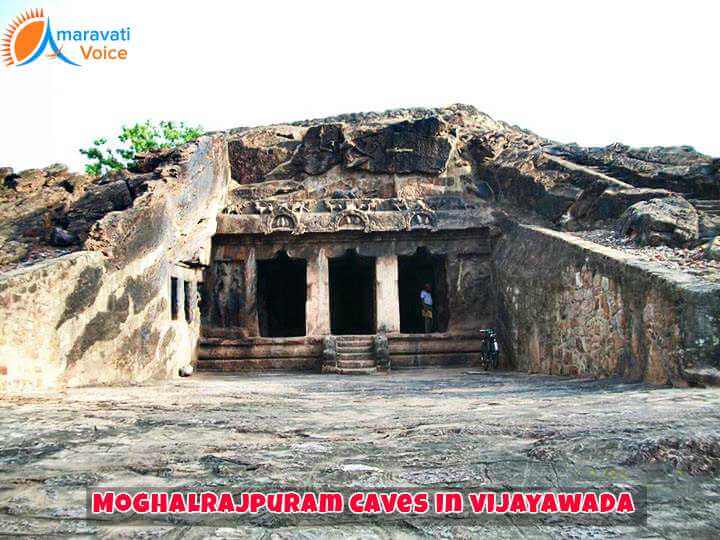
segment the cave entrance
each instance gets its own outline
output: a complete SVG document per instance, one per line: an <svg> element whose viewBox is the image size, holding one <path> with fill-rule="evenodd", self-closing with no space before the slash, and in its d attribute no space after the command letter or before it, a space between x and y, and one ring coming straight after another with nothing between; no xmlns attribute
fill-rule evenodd
<svg viewBox="0 0 720 540"><path fill-rule="evenodd" d="M433 332L443 332L447 330L448 321L446 271L446 257L442 255L432 255L424 248L418 248L415 254L408 256L398 256L398 271L400 310L400 329L402 333L425 333L424 323L421 312L420 294L425 284L430 284L433 303Z"/></svg>
<svg viewBox="0 0 720 540"><path fill-rule="evenodd" d="M272 259L257 261L257 285L258 319L260 335L264 337L281 337L304 336L306 331L306 315L305 311L306 301L306 261L302 259L291 259L286 252L282 251Z"/></svg>
<svg viewBox="0 0 720 540"><path fill-rule="evenodd" d="M330 308L331 322L331 334L339 335L374 334L376 325L375 308L375 259L371 257L361 257L354 250L349 250L343 257L329 259Z"/></svg>

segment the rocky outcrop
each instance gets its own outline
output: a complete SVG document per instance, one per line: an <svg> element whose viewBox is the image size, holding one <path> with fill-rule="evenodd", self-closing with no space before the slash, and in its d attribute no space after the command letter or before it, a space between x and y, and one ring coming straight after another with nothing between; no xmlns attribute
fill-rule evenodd
<svg viewBox="0 0 720 540"><path fill-rule="evenodd" d="M344 154L344 165L350 169L360 169L375 173L418 173L432 175L437 175L444 171L452 146L449 138L447 125L437 117L429 117L421 120L399 122L380 129L362 130L352 134Z"/></svg>
<svg viewBox="0 0 720 540"><path fill-rule="evenodd" d="M152 173L114 173L89 182L74 193L45 184L33 198L34 215L15 219L44 219L49 229L49 243L70 245L69 250L74 252L0 274L0 390L23 391L67 385L114 382L173 376L179 368L193 361L199 329L196 284L200 277L196 266L207 262L217 214L224 205L229 179L224 136L205 137L169 153ZM49 208L34 198L45 193L56 195ZM13 227L22 227L22 222L10 221L8 232ZM36 241L43 243L42 231ZM58 197L55 189L66 192Z"/></svg>
<svg viewBox="0 0 720 540"><path fill-rule="evenodd" d="M318 175L326 172L343 161L343 153L345 142L342 124L322 124L308 129L301 144L293 156L291 161L294 169L300 173L308 175Z"/></svg>
<svg viewBox="0 0 720 540"><path fill-rule="evenodd" d="M629 236L635 239L641 245L656 245L685 246L699 238L699 225L698 214L694 207L682 197L676 196L639 202L629 207L621 217L617 225L617 233L622 236Z"/></svg>
<svg viewBox="0 0 720 540"><path fill-rule="evenodd" d="M637 187L658 188L668 189L691 197L720 199L720 160L698 153L690 146L669 147L634 148L618 143L603 147L584 148L577 145L555 145L546 150L578 164L591 167L600 172Z"/></svg>
<svg viewBox="0 0 720 540"><path fill-rule="evenodd" d="M621 217L626 210L635 203L655 199L670 197L675 194L667 190L659 189L624 187L618 187L603 181L599 180L581 192L579 196L568 209L569 220L563 224L566 230L589 228L599 228L605 225L612 226L614 221Z"/></svg>

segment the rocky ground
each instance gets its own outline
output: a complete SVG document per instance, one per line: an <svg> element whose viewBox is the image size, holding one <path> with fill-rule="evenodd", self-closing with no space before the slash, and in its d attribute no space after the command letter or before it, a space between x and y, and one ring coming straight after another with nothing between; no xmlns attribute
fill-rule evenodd
<svg viewBox="0 0 720 540"><path fill-rule="evenodd" d="M611 230L605 229L588 230L572 233L577 237L619 250L628 255L640 260L655 262L674 270L685 272L709 281L720 282L720 260L714 260L707 257L707 248L703 246L692 248L681 248L666 246L645 246L639 245L630 238L619 236Z"/></svg>
<svg viewBox="0 0 720 540"><path fill-rule="evenodd" d="M72 389L60 394L2 400L0 408L0 534L60 535L146 538L164 535L174 538L227 537L406 537L583 538L628 537L659 538L717 538L720 534L720 485L716 479L720 470L719 389L670 389L611 381L593 381L511 373L485 373L467 369L427 369L364 377L306 374L205 375L153 385ZM254 525L241 528L138 522L107 524L86 519L84 498L86 486L198 487L202 485L252 486L276 484L292 485L461 487L483 485L510 486L638 484L648 486L649 516L646 527L580 528L565 527L550 518L541 525L519 525L515 519L471 527L456 520L444 523L418 520L382 524L291 527L276 516L260 515Z"/></svg>

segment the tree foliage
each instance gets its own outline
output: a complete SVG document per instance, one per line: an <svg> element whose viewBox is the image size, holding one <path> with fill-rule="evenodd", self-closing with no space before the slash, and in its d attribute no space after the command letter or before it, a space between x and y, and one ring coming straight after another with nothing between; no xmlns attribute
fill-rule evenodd
<svg viewBox="0 0 720 540"><path fill-rule="evenodd" d="M125 168L132 164L137 154L165 148L174 147L193 140L202 135L203 131L200 126L194 127L188 126L183 122L161 121L157 125L148 120L143 123L137 123L131 126L122 126L121 132L117 138L120 144L114 148L110 147L107 138L102 137L94 140L91 147L79 150L89 161L85 167L86 173L95 176L99 176L111 170Z"/></svg>

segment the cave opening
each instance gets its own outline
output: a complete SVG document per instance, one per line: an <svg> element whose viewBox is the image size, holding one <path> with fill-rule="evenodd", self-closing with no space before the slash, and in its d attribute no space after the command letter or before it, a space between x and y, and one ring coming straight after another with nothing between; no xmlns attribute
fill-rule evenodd
<svg viewBox="0 0 720 540"><path fill-rule="evenodd" d="M433 315L432 332L443 332L447 331L448 319L446 271L446 257L442 255L431 255L427 249L420 247L413 256L398 256L398 279L400 306L400 329L402 333L418 334L425 333L424 323L421 311L420 294L426 284L430 284L433 303Z"/></svg>
<svg viewBox="0 0 720 540"><path fill-rule="evenodd" d="M260 335L264 337L287 337L304 336L306 331L306 260L290 258L285 251L281 251L273 259L257 261L257 287L258 319Z"/></svg>
<svg viewBox="0 0 720 540"><path fill-rule="evenodd" d="M346 254L341 257L330 259L329 268L331 333L335 335L361 335L374 334L376 324L375 301L375 258L360 256L353 250L349 250Z"/></svg>

